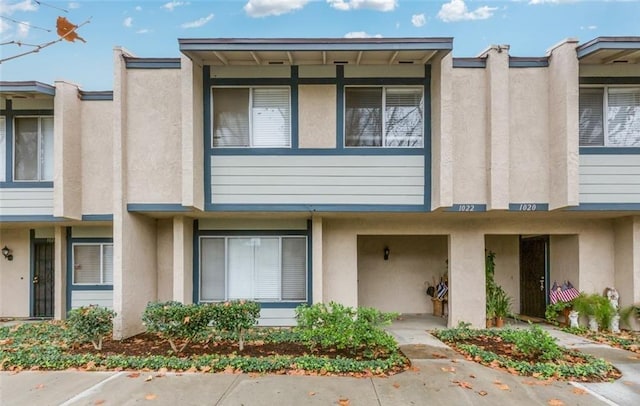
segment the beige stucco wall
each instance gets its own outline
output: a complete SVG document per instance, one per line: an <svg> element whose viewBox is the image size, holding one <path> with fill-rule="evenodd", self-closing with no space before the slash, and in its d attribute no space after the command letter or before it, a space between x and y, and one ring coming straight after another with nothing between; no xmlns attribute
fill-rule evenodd
<svg viewBox="0 0 640 406"><path fill-rule="evenodd" d="M349 306L358 306L358 301L357 294L358 290L357 283L357 235L354 229L346 225L331 221L323 221L323 228L322 243L324 248L323 253L323 276L322 280L323 284L322 290L323 294L322 301L326 303L333 301Z"/></svg>
<svg viewBox="0 0 640 406"><path fill-rule="evenodd" d="M448 271L446 263L447 255L447 238L443 236L373 236L359 235L358 240L358 305L377 308L383 311L405 313L431 313L433 309L432 302L426 294L426 282L433 285L443 279L448 278ZM385 261L383 257L383 251L386 246L390 251L389 259Z"/></svg>
<svg viewBox="0 0 640 406"><path fill-rule="evenodd" d="M512 299L512 304L511 311L518 314L520 310L520 274L519 251L519 235L488 235L484 238L487 252L495 252L495 270L494 279L497 284L502 287L505 291Z"/></svg>
<svg viewBox="0 0 640 406"><path fill-rule="evenodd" d="M615 237L613 225L611 221L604 221L600 222L592 222L582 230L579 236L579 257L580 269L578 286L573 285L580 290L589 293L602 293L606 287L613 286L614 282L615 258Z"/></svg>
<svg viewBox="0 0 640 406"><path fill-rule="evenodd" d="M549 198L549 158L548 117L549 113L548 102L548 73L546 68L509 69L509 91L510 113L509 128L510 174L509 179L510 185L509 202L514 203L530 202L535 203L547 203Z"/></svg>
<svg viewBox="0 0 640 406"><path fill-rule="evenodd" d="M486 73L484 69L469 69L455 68L453 72L452 99L452 114L454 118L452 125L453 143L453 202L481 204L487 202L487 195L486 132L487 119L486 104L486 84L485 77Z"/></svg>
<svg viewBox="0 0 640 406"><path fill-rule="evenodd" d="M623 308L634 303L640 303L640 248L640 217L626 217L616 220L614 225L615 235L615 274L614 287L618 290L620 297L620 306ZM632 326L636 329L640 328L640 323L633 323Z"/></svg>
<svg viewBox="0 0 640 406"><path fill-rule="evenodd" d="M591 65L583 64L579 66L579 74L581 77L598 76L605 77L620 76L624 77L631 76L638 76L638 67L634 64L618 64L596 65Z"/></svg>
<svg viewBox="0 0 640 406"><path fill-rule="evenodd" d="M298 90L299 94L299 148L336 148L336 89L335 85L300 85Z"/></svg>
<svg viewBox="0 0 640 406"><path fill-rule="evenodd" d="M157 295L158 301L166 301L173 300L173 221L170 219L161 219L157 220L157 270Z"/></svg>
<svg viewBox="0 0 640 406"><path fill-rule="evenodd" d="M127 69L126 74L126 108L128 113L126 120L127 136L125 146L127 150L126 158L128 203L181 203L182 199L181 173L182 175L181 152L182 127L181 122L181 87L180 70L174 69L147 70L139 69Z"/></svg>
<svg viewBox="0 0 640 406"><path fill-rule="evenodd" d="M173 300L179 301L183 303L192 303L193 299L193 219L181 216L175 216L173 220Z"/></svg>
<svg viewBox="0 0 640 406"><path fill-rule="evenodd" d="M31 286L30 265L30 232L28 228L20 228L16 229L0 229L0 247L8 246L12 251L13 260L9 261L0 255L0 316L13 317L28 317L30 312L30 290Z"/></svg>
<svg viewBox="0 0 640 406"><path fill-rule="evenodd" d="M16 98L12 99L12 109L15 110L43 109L47 110L50 109L54 109L54 97L47 96L44 96L33 99L34 98Z"/></svg>
<svg viewBox="0 0 640 406"><path fill-rule="evenodd" d="M112 157L113 151L113 101L82 101L80 108L82 118L81 123L81 132L82 136L81 147L82 161L81 165L82 181L82 214L113 214L113 161Z"/></svg>
<svg viewBox="0 0 640 406"><path fill-rule="evenodd" d="M203 155L204 145L202 141L204 112L203 99L203 78L202 65L193 62L187 57L183 55L181 59L181 69L180 73L181 81L182 149L182 205L189 207L194 207L202 210L204 206L204 190L203 186L204 168L204 160Z"/></svg>
<svg viewBox="0 0 640 406"><path fill-rule="evenodd" d="M550 289L556 281L560 287L565 281L570 281L575 288L579 288L577 284L579 280L580 265L579 260L579 235L550 235L549 254L550 259L549 282Z"/></svg>
<svg viewBox="0 0 640 406"><path fill-rule="evenodd" d="M454 109L456 105L453 95L454 89L454 73L451 53L432 62L431 69L431 84L430 88L431 98L431 204L432 210L442 207L450 207L454 201L454 159L453 155L454 149Z"/></svg>

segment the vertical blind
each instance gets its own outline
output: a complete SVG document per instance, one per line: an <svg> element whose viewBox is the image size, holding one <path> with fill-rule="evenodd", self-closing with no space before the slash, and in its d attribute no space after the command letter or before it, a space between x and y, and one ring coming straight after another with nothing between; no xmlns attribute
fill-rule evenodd
<svg viewBox="0 0 640 406"><path fill-rule="evenodd" d="M103 284L113 284L113 244L75 244L73 247L73 284L92 284L96 285Z"/></svg>
<svg viewBox="0 0 640 406"><path fill-rule="evenodd" d="M609 89L608 94L607 127L608 132L607 137L608 145L613 146L625 147L640 146L640 88L630 88L626 89L620 88L618 89Z"/></svg>
<svg viewBox="0 0 640 406"><path fill-rule="evenodd" d="M289 90L285 88L254 88L253 93L252 118L253 142L253 147L286 147L290 146L290 135L289 131L290 127Z"/></svg>

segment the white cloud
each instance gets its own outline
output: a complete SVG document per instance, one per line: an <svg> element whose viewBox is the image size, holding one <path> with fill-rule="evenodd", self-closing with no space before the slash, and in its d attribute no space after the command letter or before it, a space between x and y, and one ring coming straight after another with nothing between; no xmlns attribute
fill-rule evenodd
<svg viewBox="0 0 640 406"><path fill-rule="evenodd" d="M23 22L27 24L19 24L17 27L16 37L19 38L26 38L28 35L31 27L30 27L27 22Z"/></svg>
<svg viewBox="0 0 640 406"><path fill-rule="evenodd" d="M264 17L272 15L276 16L302 9L310 0L249 0L243 8L248 15L252 17Z"/></svg>
<svg viewBox="0 0 640 406"><path fill-rule="evenodd" d="M166 10L172 11L177 7L188 5L190 4L189 2L177 1L178 0L173 0L171 1L166 3L161 6L161 8L168 9Z"/></svg>
<svg viewBox="0 0 640 406"><path fill-rule="evenodd" d="M137 34L146 34L151 32L151 30L144 28L146 29L140 29L135 32Z"/></svg>
<svg viewBox="0 0 640 406"><path fill-rule="evenodd" d="M38 9L37 4L30 0L25 0L17 2L11 4L4 0L0 2L0 11L5 15L11 15L15 12L22 12L37 11Z"/></svg>
<svg viewBox="0 0 640 406"><path fill-rule="evenodd" d="M398 4L398 0L327 0L327 3L332 7L338 10L345 11L361 9L371 9L384 12L388 11L392 11L396 8Z"/></svg>
<svg viewBox="0 0 640 406"><path fill-rule="evenodd" d="M191 22L183 23L180 28L190 29L188 28L197 28L201 27L206 24L211 20L212 20L214 16L213 12L207 16Z"/></svg>
<svg viewBox="0 0 640 406"><path fill-rule="evenodd" d="M81 7L81 5L77 2L69 2L68 7L70 9L77 9Z"/></svg>
<svg viewBox="0 0 640 406"><path fill-rule="evenodd" d="M411 23L416 27L421 27L425 25L426 23L426 19L424 14L414 14L411 19Z"/></svg>
<svg viewBox="0 0 640 406"><path fill-rule="evenodd" d="M378 34L373 35L367 33L363 31L359 31L355 32L350 32L344 35L344 38L382 38L382 35Z"/></svg>
<svg viewBox="0 0 640 406"><path fill-rule="evenodd" d="M443 4L437 16L440 19L445 22L451 22L469 20L480 20L487 19L493 16L494 11L498 9L497 7L482 6L473 11L469 11L464 1L465 0L450 0L450 2Z"/></svg>
<svg viewBox="0 0 640 406"><path fill-rule="evenodd" d="M588 26L581 26L580 29L583 30L594 30L598 28L596 25L590 25Z"/></svg>
<svg viewBox="0 0 640 406"><path fill-rule="evenodd" d="M547 3L559 4L562 3L570 3L578 1L579 0L530 0L528 4L535 5Z"/></svg>
<svg viewBox="0 0 640 406"><path fill-rule="evenodd" d="M123 25L126 27L132 27L133 19L132 17L126 17L123 22Z"/></svg>

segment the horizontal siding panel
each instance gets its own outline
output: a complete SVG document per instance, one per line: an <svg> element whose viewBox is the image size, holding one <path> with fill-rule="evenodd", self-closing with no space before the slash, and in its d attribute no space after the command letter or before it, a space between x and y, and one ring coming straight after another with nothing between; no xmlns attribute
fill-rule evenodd
<svg viewBox="0 0 640 406"><path fill-rule="evenodd" d="M580 155L580 180L580 203L640 203L640 155Z"/></svg>
<svg viewBox="0 0 640 406"><path fill-rule="evenodd" d="M294 326L297 324L295 316L295 309L283 308L264 308L260 310L260 317L258 321L258 326Z"/></svg>
<svg viewBox="0 0 640 406"><path fill-rule="evenodd" d="M24 188L18 188L14 189L0 189L0 199L5 200L17 200L40 199L53 199L53 189L44 189L38 188L34 189Z"/></svg>
<svg viewBox="0 0 640 406"><path fill-rule="evenodd" d="M0 198L0 209L18 207L18 206L26 208L48 208L52 207L52 200L48 199L41 199L19 200L5 200L4 198Z"/></svg>
<svg viewBox="0 0 640 406"><path fill-rule="evenodd" d="M109 290L76 290L71 292L71 308L75 308L92 305L97 305L113 309L113 291Z"/></svg>
<svg viewBox="0 0 640 406"><path fill-rule="evenodd" d="M53 215L53 189L31 188L17 188L13 189L0 189L0 215L6 216L25 215Z"/></svg>
<svg viewBox="0 0 640 406"><path fill-rule="evenodd" d="M303 156L228 156L213 156L211 166L211 180L212 202L216 204L341 204L420 205L424 203L424 157L411 155L407 156L349 156L345 155Z"/></svg>

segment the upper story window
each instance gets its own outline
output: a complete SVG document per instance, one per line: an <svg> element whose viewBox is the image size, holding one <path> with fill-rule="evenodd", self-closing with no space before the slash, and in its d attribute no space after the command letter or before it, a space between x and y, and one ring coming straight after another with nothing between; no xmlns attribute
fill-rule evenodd
<svg viewBox="0 0 640 406"><path fill-rule="evenodd" d="M640 147L640 87L601 87L599 88L581 88L579 96L579 142L581 146L628 147Z"/></svg>
<svg viewBox="0 0 640 406"><path fill-rule="evenodd" d="M350 147L423 147L423 108L424 102L423 91L422 87L345 87L345 146Z"/></svg>
<svg viewBox="0 0 640 406"><path fill-rule="evenodd" d="M288 87L247 87L243 88L212 88L213 122L213 147L291 147L291 126L290 91Z"/></svg>
<svg viewBox="0 0 640 406"><path fill-rule="evenodd" d="M98 285L113 285L113 243L75 243L73 246L73 284Z"/></svg>
<svg viewBox="0 0 640 406"><path fill-rule="evenodd" d="M53 163L54 122L53 117L16 117L14 123L14 164L13 168L15 181L52 181L54 168Z"/></svg>

